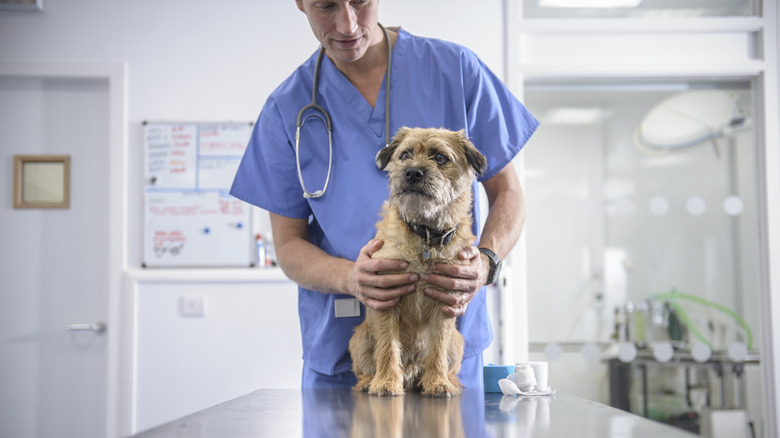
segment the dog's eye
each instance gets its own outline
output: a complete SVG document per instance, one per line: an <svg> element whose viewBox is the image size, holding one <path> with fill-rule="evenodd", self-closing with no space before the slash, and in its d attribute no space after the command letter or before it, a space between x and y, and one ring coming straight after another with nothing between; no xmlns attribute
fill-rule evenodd
<svg viewBox="0 0 780 438"><path fill-rule="evenodd" d="M410 153L408 151L403 151L399 157L400 160L403 161L411 157Z"/></svg>
<svg viewBox="0 0 780 438"><path fill-rule="evenodd" d="M439 165L443 165L447 163L449 161L448 157L441 153L438 153L433 156L435 162Z"/></svg>

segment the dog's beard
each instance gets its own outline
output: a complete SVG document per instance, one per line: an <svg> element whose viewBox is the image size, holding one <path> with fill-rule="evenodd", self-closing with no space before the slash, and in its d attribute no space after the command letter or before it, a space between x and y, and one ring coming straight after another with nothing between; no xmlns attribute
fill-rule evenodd
<svg viewBox="0 0 780 438"><path fill-rule="evenodd" d="M393 189L391 195L394 204L397 208L402 219L409 223L416 223L439 229L447 229L455 225L448 208L454 201L462 195L465 188L463 183L452 185L442 178L427 178L421 181L412 184L404 180L391 185Z"/></svg>
<svg viewBox="0 0 780 438"><path fill-rule="evenodd" d="M441 213L446 205L443 205L434 198L427 195L416 192L405 192L397 196L397 206L400 214L404 221L412 223L421 223L436 228L441 228L440 220L443 219Z"/></svg>

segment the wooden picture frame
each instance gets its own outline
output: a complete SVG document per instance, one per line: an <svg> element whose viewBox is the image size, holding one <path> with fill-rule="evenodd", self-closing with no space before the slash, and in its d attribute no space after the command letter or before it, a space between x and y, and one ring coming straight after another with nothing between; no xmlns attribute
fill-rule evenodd
<svg viewBox="0 0 780 438"><path fill-rule="evenodd" d="M69 208L70 176L70 155L14 155L14 208Z"/></svg>

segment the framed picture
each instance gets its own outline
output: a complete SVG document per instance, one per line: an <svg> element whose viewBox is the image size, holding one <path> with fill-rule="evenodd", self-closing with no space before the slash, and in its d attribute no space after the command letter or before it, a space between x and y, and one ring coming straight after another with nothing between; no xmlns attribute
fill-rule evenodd
<svg viewBox="0 0 780 438"><path fill-rule="evenodd" d="M70 164L70 157L66 155L14 155L14 208L69 208Z"/></svg>

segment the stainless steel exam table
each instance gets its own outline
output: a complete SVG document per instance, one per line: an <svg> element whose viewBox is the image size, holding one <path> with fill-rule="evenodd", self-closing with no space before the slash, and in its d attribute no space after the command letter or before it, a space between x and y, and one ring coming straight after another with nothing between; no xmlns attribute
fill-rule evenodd
<svg viewBox="0 0 780 438"><path fill-rule="evenodd" d="M347 390L304 390L262 389L149 430L138 435L145 438L160 437L415 437L574 437L582 438L631 437L691 438L697 435L620 410L571 395L559 394L552 396L518 398L472 390L451 398L430 398L414 393L393 397L378 397Z"/></svg>

